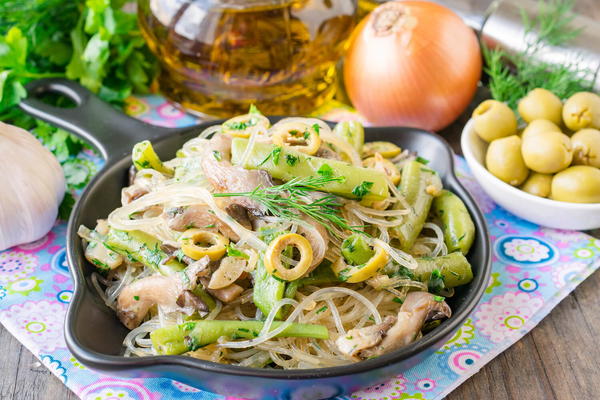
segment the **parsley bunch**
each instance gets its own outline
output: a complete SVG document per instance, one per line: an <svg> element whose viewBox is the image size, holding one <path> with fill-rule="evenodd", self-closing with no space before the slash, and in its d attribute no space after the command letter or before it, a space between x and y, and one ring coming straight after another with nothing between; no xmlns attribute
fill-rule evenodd
<svg viewBox="0 0 600 400"><path fill-rule="evenodd" d="M29 130L53 153L62 165L70 188L60 213L61 218L68 216L73 200L69 192L86 184L90 177L80 169L73 167L70 157L80 153L84 143L65 131L26 115L17 106L21 99L27 96L25 85L31 80L49 77L62 77L74 80L98 95L106 101L120 106L131 93L147 93L157 71L157 62L146 46L137 24L136 15L123 10L126 0L1 0L0 5L0 120ZM45 101L57 106L69 106L64 97L49 96Z"/></svg>

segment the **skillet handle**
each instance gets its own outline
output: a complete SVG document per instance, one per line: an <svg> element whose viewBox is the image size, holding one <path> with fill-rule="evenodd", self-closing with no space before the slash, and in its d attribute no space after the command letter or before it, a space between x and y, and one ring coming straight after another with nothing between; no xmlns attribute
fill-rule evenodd
<svg viewBox="0 0 600 400"><path fill-rule="evenodd" d="M71 132L92 144L107 161L115 160L129 153L133 144L146 139L151 140L170 133L176 129L160 127L148 124L126 115L100 99L87 89L75 82L65 79L39 79L27 84L28 97L20 102L20 106L25 112L35 117L46 121ZM71 99L77 106L70 108L62 108L49 105L40 100L41 96L50 93L59 93Z"/></svg>

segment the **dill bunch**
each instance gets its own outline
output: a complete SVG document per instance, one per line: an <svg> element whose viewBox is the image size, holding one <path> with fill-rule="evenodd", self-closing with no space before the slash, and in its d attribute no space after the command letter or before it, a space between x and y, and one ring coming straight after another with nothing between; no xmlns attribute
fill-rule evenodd
<svg viewBox="0 0 600 400"><path fill-rule="evenodd" d="M530 91L536 88L543 88L551 91L562 99L568 98L576 92L589 91L593 88L595 78L593 72L578 66L576 60L562 64L554 64L538 60L538 56L548 46L558 46L566 44L578 36L581 32L581 28L575 28L571 27L574 17L573 11L574 0L548 0L539 2L538 14L535 18L531 18L522 10L521 14L522 22L525 27L524 38L527 44L525 50L516 54L510 54L498 48L492 49L483 45L483 55L485 63L485 71L489 78L488 86L494 99L507 103L513 110L517 109L518 101Z"/></svg>
<svg viewBox="0 0 600 400"><path fill-rule="evenodd" d="M355 227L350 225L343 217L340 209L342 205L336 196L329 194L317 199L310 198L310 192L317 190L328 183L342 180L344 177L327 177L323 176L295 178L280 185L264 188L258 187L249 192L229 193L214 193L213 197L233 197L242 196L253 200L262 205L273 215L283 219L300 220L303 213L316 221L327 229L332 235L339 237L338 229L359 232Z"/></svg>

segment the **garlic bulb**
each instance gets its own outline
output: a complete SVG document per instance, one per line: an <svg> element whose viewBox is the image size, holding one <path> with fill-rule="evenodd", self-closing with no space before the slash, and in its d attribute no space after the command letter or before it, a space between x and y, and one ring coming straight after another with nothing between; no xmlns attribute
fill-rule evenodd
<svg viewBox="0 0 600 400"><path fill-rule="evenodd" d="M59 206L65 191L65 180L61 166L51 153L33 136L28 132L20 128L0 122L0 251L15 245L30 242L41 238L51 229L56 219Z"/></svg>

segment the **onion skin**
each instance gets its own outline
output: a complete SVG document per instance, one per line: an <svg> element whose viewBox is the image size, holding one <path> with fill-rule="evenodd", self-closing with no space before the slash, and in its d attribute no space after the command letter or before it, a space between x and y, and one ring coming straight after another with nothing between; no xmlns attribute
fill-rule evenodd
<svg viewBox="0 0 600 400"><path fill-rule="evenodd" d="M380 6L361 22L352 35L344 66L344 81L348 95L356 109L372 124L409 126L430 130L439 130L453 122L465 109L473 98L481 75L482 63L479 45L475 34L458 16L448 9L435 3L416 1L391 1Z"/></svg>

